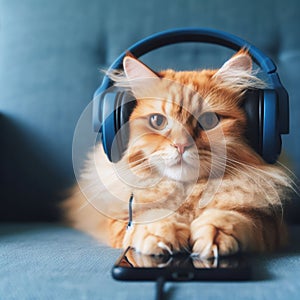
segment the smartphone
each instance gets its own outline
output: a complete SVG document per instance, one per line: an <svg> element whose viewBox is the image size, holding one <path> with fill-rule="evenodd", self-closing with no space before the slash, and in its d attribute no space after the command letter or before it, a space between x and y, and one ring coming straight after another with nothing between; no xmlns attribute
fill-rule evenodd
<svg viewBox="0 0 300 300"><path fill-rule="evenodd" d="M165 255L160 256L144 255L137 252L132 248L128 248L117 261L113 267L112 272L113 278L117 280L134 281L154 281L161 277L162 277L167 281L221 281L219 280L226 281L231 280L238 281L251 279L252 272L249 259L241 255L232 256L215 259L201 259L200 257L187 254Z"/></svg>

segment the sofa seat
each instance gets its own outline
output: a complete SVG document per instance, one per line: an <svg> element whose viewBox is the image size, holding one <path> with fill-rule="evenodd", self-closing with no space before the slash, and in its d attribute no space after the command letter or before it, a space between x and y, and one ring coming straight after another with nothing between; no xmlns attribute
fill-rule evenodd
<svg viewBox="0 0 300 300"><path fill-rule="evenodd" d="M90 237L76 230L52 223L1 223L0 228L0 299L74 299L154 299L155 293L155 284L151 282L117 282L111 276L111 267L122 251L118 249L112 249L99 243ZM290 227L291 236L289 247L279 253L259 256L255 259L253 280L242 282L184 282L178 283L168 282L165 287L166 299L215 299L270 299L274 300L279 299L298 300L300 296L300 225Z"/></svg>

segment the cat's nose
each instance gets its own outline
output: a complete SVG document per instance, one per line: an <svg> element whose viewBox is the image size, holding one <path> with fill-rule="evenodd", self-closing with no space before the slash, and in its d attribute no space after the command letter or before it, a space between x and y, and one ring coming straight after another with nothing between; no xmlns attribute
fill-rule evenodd
<svg viewBox="0 0 300 300"><path fill-rule="evenodd" d="M182 155L186 150L187 149L190 147L191 147L192 144L190 143L175 143L171 145L173 146L178 149L176 150Z"/></svg>

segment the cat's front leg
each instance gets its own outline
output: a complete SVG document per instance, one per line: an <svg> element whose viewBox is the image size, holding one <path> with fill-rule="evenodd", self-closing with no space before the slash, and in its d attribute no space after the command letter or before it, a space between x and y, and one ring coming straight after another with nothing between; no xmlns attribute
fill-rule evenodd
<svg viewBox="0 0 300 300"><path fill-rule="evenodd" d="M203 258L210 258L214 257L234 254L240 251L257 251L264 250L264 244L263 233L258 230L255 226L254 220L238 212L216 209L207 209L197 218L191 223L191 245L194 253Z"/></svg>
<svg viewBox="0 0 300 300"><path fill-rule="evenodd" d="M189 225L183 222L174 214L170 216L157 221L141 224L134 224L131 228L126 231L123 242L123 248L132 247L138 252L149 255L159 255L167 253L174 253L183 251L188 249L189 244L190 230Z"/></svg>

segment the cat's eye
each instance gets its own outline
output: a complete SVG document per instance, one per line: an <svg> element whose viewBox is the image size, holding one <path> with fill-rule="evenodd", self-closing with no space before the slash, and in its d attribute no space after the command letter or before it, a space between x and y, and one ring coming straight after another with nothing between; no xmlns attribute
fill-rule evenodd
<svg viewBox="0 0 300 300"><path fill-rule="evenodd" d="M161 130L165 129L168 123L166 117L160 114L151 114L149 118L149 123L153 128L157 130Z"/></svg>
<svg viewBox="0 0 300 300"><path fill-rule="evenodd" d="M216 113L212 112L207 112L205 113L204 113L199 117L198 122L202 129L204 130L208 130L212 129L218 125L220 120L219 116Z"/></svg>

